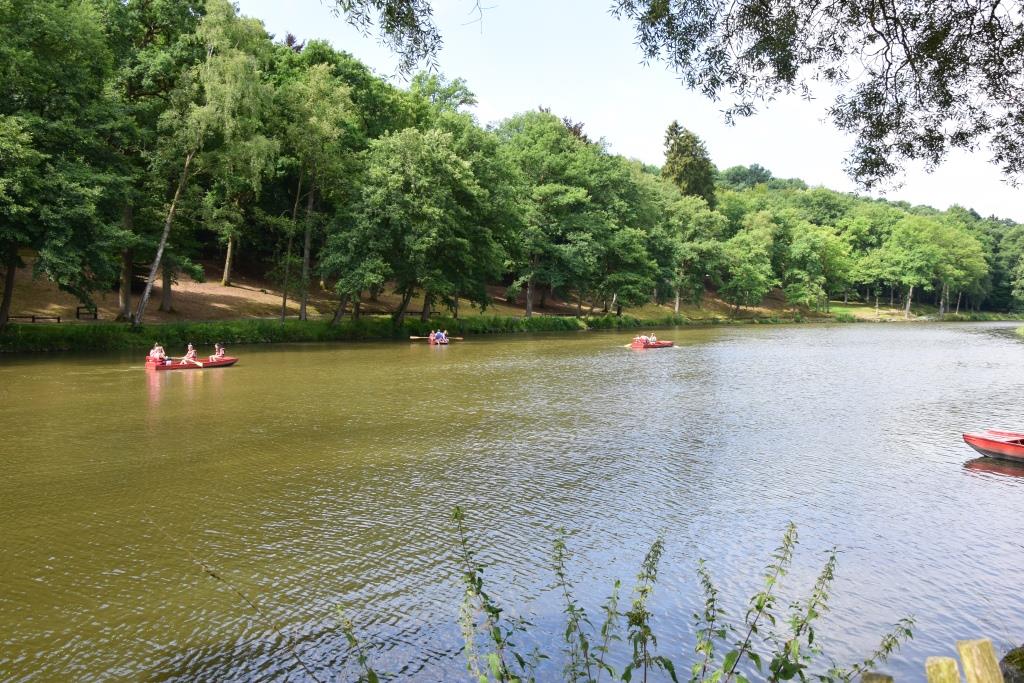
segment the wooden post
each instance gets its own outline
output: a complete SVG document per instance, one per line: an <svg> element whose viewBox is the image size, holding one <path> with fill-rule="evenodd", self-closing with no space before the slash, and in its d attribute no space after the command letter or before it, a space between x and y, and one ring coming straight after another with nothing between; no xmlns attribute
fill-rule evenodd
<svg viewBox="0 0 1024 683"><path fill-rule="evenodd" d="M967 683L1003 683L1004 680L1000 669L998 660L991 641L987 639L957 641L957 648L962 662Z"/></svg>
<svg viewBox="0 0 1024 683"><path fill-rule="evenodd" d="M925 662L925 669L928 683L960 683L961 681L959 670L956 660L950 657L928 657Z"/></svg>

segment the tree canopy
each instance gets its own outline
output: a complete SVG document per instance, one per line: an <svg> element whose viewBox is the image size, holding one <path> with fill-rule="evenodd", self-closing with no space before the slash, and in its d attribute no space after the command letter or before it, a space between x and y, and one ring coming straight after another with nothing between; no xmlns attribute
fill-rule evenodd
<svg viewBox="0 0 1024 683"><path fill-rule="evenodd" d="M218 268L227 287L236 272L280 285L283 317L293 296L305 318L311 296L332 302L335 320L388 292L397 295L396 319L406 315L413 299L422 300L421 317L443 309L458 316L460 301L484 310L500 298L532 315L554 298L592 312L614 312L648 303L701 305L710 291L738 309L773 298L802 309L826 309L835 297L905 306L927 301L944 313L986 307L1001 310L1024 308L1024 226L955 206L946 211L860 197L777 177L757 162L717 172L699 135L672 121L667 127L665 164L659 168L611 153L605 140L590 138L570 112L526 111L484 127L469 111L476 99L468 82L436 73L414 75L408 88L395 87L352 56L320 41L288 37L276 43L259 21L241 16L228 0L192 0L187 3L144 0L17 0L0 4L0 49L9 97L0 103L0 268L4 269L0 327L9 317L16 271L31 262L35 273L85 302L116 287L123 318L142 322L158 279L162 309L173 308L172 287L183 272L197 279Z"/></svg>
<svg viewBox="0 0 1024 683"><path fill-rule="evenodd" d="M713 99L731 98L725 117L748 116L778 95L792 93L811 95L816 82L833 84L840 92L828 111L836 125L856 138L848 163L848 172L867 188L897 176L906 160L921 160L934 167L953 148L971 149L985 144L1007 178L1016 183L1024 173L1024 102L1018 95L1024 87L1024 18L1017 4L993 0L892 0L834 0L824 3L813 0L739 0L731 3L720 0L611 0L612 13L634 24L638 44L646 60L663 61L679 74L684 85ZM403 56L403 67L434 58L442 43L427 0L335 0L353 24L366 28L376 13L382 37Z"/></svg>

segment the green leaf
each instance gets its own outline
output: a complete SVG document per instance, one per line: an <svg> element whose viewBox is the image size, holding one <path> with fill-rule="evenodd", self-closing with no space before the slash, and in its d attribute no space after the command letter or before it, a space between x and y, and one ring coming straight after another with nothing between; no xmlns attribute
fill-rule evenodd
<svg viewBox="0 0 1024 683"><path fill-rule="evenodd" d="M502 678L502 668L500 660L497 654L492 652L487 655L488 663L492 674L496 679L501 680Z"/></svg>

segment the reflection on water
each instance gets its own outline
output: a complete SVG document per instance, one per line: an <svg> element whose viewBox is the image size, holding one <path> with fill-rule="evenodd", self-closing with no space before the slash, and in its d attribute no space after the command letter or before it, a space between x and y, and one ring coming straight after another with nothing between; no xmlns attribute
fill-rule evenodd
<svg viewBox="0 0 1024 683"><path fill-rule="evenodd" d="M1013 477L1024 477L1024 463L987 457L979 457L964 463L964 468L972 472L988 473Z"/></svg>
<svg viewBox="0 0 1024 683"><path fill-rule="evenodd" d="M594 615L616 577L628 580L653 539L663 534L667 545L654 603L659 644L678 662L694 641L690 616L700 605L694 563L705 556L730 614L741 615L788 520L797 522L802 541L780 605L806 594L830 546L841 548L833 609L820 626L821 644L842 663L870 653L889 624L908 614L916 618L915 638L886 668L903 679L918 680L925 656L948 652L956 639L987 634L1001 646L1024 639L1024 597L1013 580L1023 560L1024 484L1013 465L976 459L959 434L993 424L1023 427L1024 345L1000 325L817 325L673 331L674 349L628 352L629 333L473 339L447 347L389 344L242 348L235 368L147 373L135 357L0 358L0 539L0 680L164 679L246 680L303 679L277 634L189 559L192 552L249 595L297 642L304 659L324 679L345 681L352 670L336 619L336 606L357 624L376 667L416 681L463 679L456 614L461 593L449 517L453 504L465 506L490 588L503 605L536 623L533 644L556 642L564 627L560 597L552 587L549 552L558 527L567 527L580 601Z"/></svg>

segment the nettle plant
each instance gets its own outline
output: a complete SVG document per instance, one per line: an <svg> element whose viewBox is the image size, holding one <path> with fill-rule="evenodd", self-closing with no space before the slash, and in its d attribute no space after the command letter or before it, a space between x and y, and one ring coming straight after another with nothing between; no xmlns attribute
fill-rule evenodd
<svg viewBox="0 0 1024 683"><path fill-rule="evenodd" d="M862 662L842 668L833 661L819 667L824 673L810 673L813 664L826 658L816 640L815 621L827 610L837 562L836 550L832 549L807 598L791 603L785 611L779 604L777 587L790 568L798 539L795 525L789 525L766 567L761 590L751 597L742 621L732 620L722 607L719 594L703 561L698 561L697 574L704 598L703 608L693 615L697 638L687 678L669 657L657 653L658 639L652 627L651 603L665 542L658 538L643 558L627 607L621 605L621 582L616 581L600 610L600 626L596 626L577 600L566 567L570 554L563 529L553 544L552 567L563 602L566 622L560 656L564 660L563 679L577 683L646 680L653 674L679 681L719 683L747 681L744 671L772 681L794 680L851 681L884 660L905 640L912 637L912 619L902 619L882 639L878 649ZM474 559L462 509L457 507L452 515L458 535L465 591L460 618L469 673L480 682L536 681L537 664L553 655L534 650L524 654L517 650L514 639L531 625L522 619L506 619L493 598L484 590L483 567ZM627 661L620 672L610 662ZM618 648L625 648L625 656L615 656Z"/></svg>
<svg viewBox="0 0 1024 683"><path fill-rule="evenodd" d="M782 606L777 589L790 569L798 539L796 527L791 522L766 566L761 589L749 599L743 619L733 619L722 606L719 593L703 560L698 561L696 572L703 596L703 607L693 614L696 638L692 659L684 670L658 651L658 639L653 629L651 604L664 547L663 538L654 541L641 563L627 606L623 602L621 581L616 581L601 607L598 626L576 599L567 566L571 557L564 528L553 543L552 564L556 588L564 603L565 624L560 652L547 653L535 648L525 652L515 644L518 637L527 634L532 624L524 619L507 617L493 596L487 592L483 576L484 568L474 556L463 509L456 506L452 516L457 534L464 592L459 617L468 674L479 683L532 683L538 680L538 668L543 661L556 657L564 661L562 680L574 683L598 683L602 681L648 681L649 677L694 683L745 683L750 675L767 681L810 680L836 683L854 680L881 663L912 635L913 619L902 618L882 638L876 650L862 662L842 667L824 653L816 638L815 623L827 610L837 562L836 549L830 552L807 597ZM361 680L377 681L379 675L360 657ZM612 662L625 662L620 671ZM345 633L354 642L350 627Z"/></svg>

